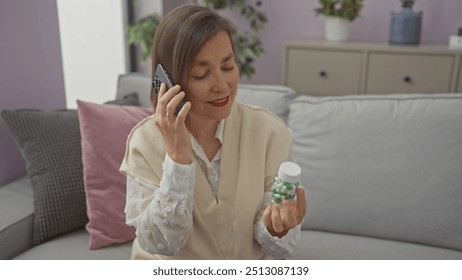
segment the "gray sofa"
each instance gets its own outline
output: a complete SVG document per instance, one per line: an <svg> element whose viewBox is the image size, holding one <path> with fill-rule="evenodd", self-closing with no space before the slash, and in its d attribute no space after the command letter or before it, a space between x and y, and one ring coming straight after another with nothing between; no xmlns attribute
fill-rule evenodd
<svg viewBox="0 0 462 280"><path fill-rule="evenodd" d="M302 183L306 189L308 204L308 213L303 224L302 238L294 259L462 259L462 94L447 94L325 97L297 96L291 89L281 86L259 85L240 85L237 100L269 109L286 121L294 134L293 159L302 166ZM131 242L117 244L94 250L88 249L89 234L83 227L60 235L37 245L33 245L34 198L30 180L25 176L0 188L0 259L129 259ZM134 92L138 92L141 105L149 106L149 78L139 74L128 74L119 76L117 97L122 97Z"/></svg>

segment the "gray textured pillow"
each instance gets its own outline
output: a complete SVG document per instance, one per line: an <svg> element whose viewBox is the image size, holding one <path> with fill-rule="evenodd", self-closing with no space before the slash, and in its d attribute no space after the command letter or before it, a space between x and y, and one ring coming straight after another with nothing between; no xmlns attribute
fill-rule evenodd
<svg viewBox="0 0 462 280"><path fill-rule="evenodd" d="M37 244L56 236L83 227L87 222L86 206L83 179L83 171L81 153L81 140L77 110L49 111L26 109L18 109L16 110L3 110L1 114L17 143L26 162L26 169L32 183L34 194L34 227L33 242Z"/></svg>
<svg viewBox="0 0 462 280"><path fill-rule="evenodd" d="M382 96L314 97L302 96L296 98L291 105L289 124L294 133L293 154L302 168L302 182L306 189L309 210L304 223L304 228L399 240L462 250L462 94L439 94L417 95L405 94Z"/></svg>

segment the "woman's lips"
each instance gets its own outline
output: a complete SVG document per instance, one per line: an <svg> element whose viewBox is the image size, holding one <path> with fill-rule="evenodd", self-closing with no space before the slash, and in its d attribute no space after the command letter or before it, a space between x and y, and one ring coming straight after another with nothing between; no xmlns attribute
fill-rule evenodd
<svg viewBox="0 0 462 280"><path fill-rule="evenodd" d="M218 99L211 101L206 102L210 104L213 106L218 107L222 107L227 105L229 101L229 94L228 96L224 98Z"/></svg>

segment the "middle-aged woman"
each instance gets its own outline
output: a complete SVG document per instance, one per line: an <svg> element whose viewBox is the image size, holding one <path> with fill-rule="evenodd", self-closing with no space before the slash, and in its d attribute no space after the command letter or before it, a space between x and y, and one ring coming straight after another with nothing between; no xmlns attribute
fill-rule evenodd
<svg viewBox="0 0 462 280"><path fill-rule="evenodd" d="M164 65L177 85L167 90L165 84L161 86L158 96L151 92L155 113L138 124L132 131L127 141L127 148L121 169L127 176L127 192L126 215L127 224L136 227L136 238L133 244L132 259L248 259L287 258L293 254L300 235L300 226L306 211L306 203L303 188L298 188L296 201L285 201L281 206L271 203L271 187L280 164L288 159L292 139L291 132L281 120L267 110L235 102L239 80L239 71L236 62L234 43L235 29L231 23L208 8L194 5L179 6L162 19L155 34L153 45L153 76L158 63ZM175 109L181 101L185 103L177 115Z"/></svg>

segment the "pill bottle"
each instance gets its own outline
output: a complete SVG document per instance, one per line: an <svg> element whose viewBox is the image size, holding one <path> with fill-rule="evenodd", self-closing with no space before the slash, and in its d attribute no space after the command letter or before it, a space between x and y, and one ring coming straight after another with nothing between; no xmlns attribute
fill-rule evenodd
<svg viewBox="0 0 462 280"><path fill-rule="evenodd" d="M295 198L295 192L298 187L300 187L300 178L301 170L300 166L293 162L283 162L280 166L278 173L273 183L272 188L271 194L273 202L277 204L281 204L283 200L291 200Z"/></svg>

